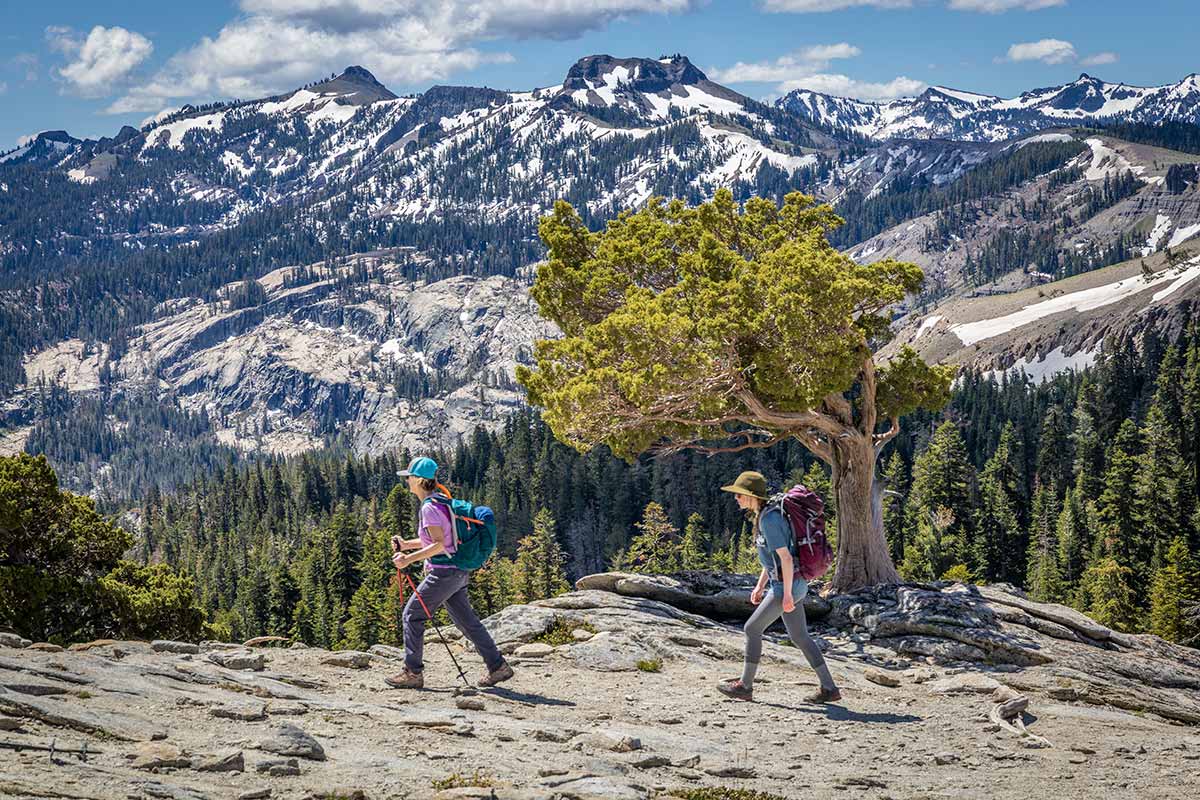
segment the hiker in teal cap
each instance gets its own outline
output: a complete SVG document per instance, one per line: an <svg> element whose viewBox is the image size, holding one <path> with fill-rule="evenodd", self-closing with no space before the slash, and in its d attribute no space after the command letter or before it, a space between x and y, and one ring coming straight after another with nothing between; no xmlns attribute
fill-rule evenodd
<svg viewBox="0 0 1200 800"><path fill-rule="evenodd" d="M742 678L718 685L718 690L735 700L753 700L753 683L761 658L763 634L769 626L782 617L790 638L816 672L820 682L819 690L805 699L809 702L824 703L839 700L841 696L820 650L808 632L803 602L808 590L808 583L793 571L792 534L789 525L776 505L768 506L768 484L762 473L747 471L740 474L733 484L720 488L734 495L738 505L752 520L756 548L762 571L750 598L756 608L744 627L746 643Z"/></svg>
<svg viewBox="0 0 1200 800"><path fill-rule="evenodd" d="M500 653L493 639L470 604L467 587L470 573L451 564L429 562L426 566L426 575L405 606L403 614L403 634L405 653L405 667L401 673L384 681L395 688L423 688L423 649L426 624L439 607L444 605L452 621L473 644L484 660L488 671L476 684L490 687L512 677L514 672ZM436 482L437 463L429 457L417 457L399 475L407 480L408 488L420 501L420 520L416 538L409 540L398 537L392 538L393 560L399 570L420 561L454 553L456 549L455 524L449 505L449 493Z"/></svg>

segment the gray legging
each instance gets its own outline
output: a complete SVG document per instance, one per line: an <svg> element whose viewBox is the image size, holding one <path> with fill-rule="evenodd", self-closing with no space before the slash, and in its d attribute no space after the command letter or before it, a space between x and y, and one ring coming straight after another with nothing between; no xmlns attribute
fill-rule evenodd
<svg viewBox="0 0 1200 800"><path fill-rule="evenodd" d="M763 634L770 625L782 617L790 638L816 672L822 689L834 689L835 684L819 648L808 632L803 602L798 598L794 611L783 613L782 598L768 587L763 599L744 626L746 641L744 670L742 681L747 688L751 688L761 658Z"/></svg>
<svg viewBox="0 0 1200 800"><path fill-rule="evenodd" d="M489 633L470 604L467 587L470 573L456 568L435 567L429 570L417 590L425 604L423 606L415 595L408 600L403 613L405 663L410 672L421 673L424 667L423 658L425 625L429 618L424 609L435 613L439 606L445 606L453 623L473 644L483 659L489 671L494 671L504 664L504 659Z"/></svg>

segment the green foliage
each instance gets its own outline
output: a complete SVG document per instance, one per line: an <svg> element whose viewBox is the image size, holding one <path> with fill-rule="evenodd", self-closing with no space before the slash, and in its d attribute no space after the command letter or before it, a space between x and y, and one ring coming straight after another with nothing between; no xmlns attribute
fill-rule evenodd
<svg viewBox="0 0 1200 800"><path fill-rule="evenodd" d="M781 207L762 199L750 199L739 209L728 190L719 190L713 201L694 208L654 198L638 213L623 213L602 233L591 233L569 203L559 202L538 229L550 252L531 291L543 315L557 324L565 337L536 343L537 369L520 368L517 375L559 439L583 451L602 443L628 459L664 439L679 442L727 438L724 422L743 421L773 427L747 400L747 392L784 413L815 409L827 395L851 390L870 355L870 344L885 328L884 310L918 288L923 274L915 265L886 260L862 266L832 248L826 234L841 222L829 208L800 193L789 194ZM881 410L895 414L945 397L951 371L929 367L908 353L880 372Z"/></svg>
<svg viewBox="0 0 1200 800"><path fill-rule="evenodd" d="M33 639L64 642L95 638L102 635L132 638L170 637L197 640L203 635L203 612L197 607L192 580L163 565L141 566L119 559L132 544L131 535L97 513L91 500L60 490L56 476L44 457L24 455L0 458L0 622Z"/></svg>
<svg viewBox="0 0 1200 800"><path fill-rule="evenodd" d="M556 523L548 511L543 508L535 517L533 523L533 533L521 540L515 567L518 601L527 602L556 596L569 590L564 571L566 557L554 534Z"/></svg>
<svg viewBox="0 0 1200 800"><path fill-rule="evenodd" d="M677 571L680 567L678 542L678 532L667 519L661 505L652 501L646 506L642 520L636 524L637 532L630 545L626 557L626 568L632 571L648 574L660 574Z"/></svg>
<svg viewBox="0 0 1200 800"><path fill-rule="evenodd" d="M651 659L643 659L636 662L637 669L642 672L657 673L661 671L663 665L661 659L657 658Z"/></svg>
<svg viewBox="0 0 1200 800"><path fill-rule="evenodd" d="M703 519L699 513L692 513L688 518L683 537L679 550L680 568L686 570L699 570L708 568L711 556L710 550L711 542L711 536L703 527Z"/></svg>
<svg viewBox="0 0 1200 800"><path fill-rule="evenodd" d="M695 787L693 788L681 788L668 790L667 797L683 800L786 800L780 796L760 791L727 787Z"/></svg>
<svg viewBox="0 0 1200 800"><path fill-rule="evenodd" d="M976 582L969 568L966 564L959 563L952 566L941 575L939 579L967 584Z"/></svg>
<svg viewBox="0 0 1200 800"><path fill-rule="evenodd" d="M1200 565L1190 551L1184 538L1176 538L1166 553L1164 566L1155 573L1150 592L1150 632L1176 643L1190 643L1200 636L1200 621L1189 615L1188 609L1200 602Z"/></svg>
<svg viewBox="0 0 1200 800"><path fill-rule="evenodd" d="M1032 519L1027 557L1027 573L1025 584L1032 598L1040 602L1058 602L1062 599L1063 589L1060 567L1060 545L1057 538L1060 513L1056 504L1054 487L1039 484L1034 496Z"/></svg>
<svg viewBox="0 0 1200 800"><path fill-rule="evenodd" d="M938 579L955 564L968 564L972 559L971 485L974 475L961 434L954 423L947 421L938 427L928 447L914 462L911 490L906 505L908 515L911 545L906 550L902 574L922 580Z"/></svg>
<svg viewBox="0 0 1200 800"><path fill-rule="evenodd" d="M548 629L538 636L534 637L533 641L548 644L552 646L560 646L575 643L573 632L578 629L594 634L598 631L589 623L581 621L577 621L561 616L556 616Z"/></svg>
<svg viewBox="0 0 1200 800"><path fill-rule="evenodd" d="M476 769L472 774L454 773L441 779L432 779L432 788L439 791L452 789L472 787L490 788L496 786L495 779L480 770Z"/></svg>
<svg viewBox="0 0 1200 800"><path fill-rule="evenodd" d="M1099 623L1119 630L1132 632L1138 630L1135 600L1131 585L1132 569L1121 565L1115 557L1108 556L1096 560L1084 575L1083 582L1088 614Z"/></svg>

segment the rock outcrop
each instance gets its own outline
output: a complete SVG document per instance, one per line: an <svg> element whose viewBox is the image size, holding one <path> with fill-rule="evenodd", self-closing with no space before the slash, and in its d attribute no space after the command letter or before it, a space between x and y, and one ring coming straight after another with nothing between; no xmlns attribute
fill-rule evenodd
<svg viewBox="0 0 1200 800"><path fill-rule="evenodd" d="M735 618L739 581L688 574L667 578L611 574L590 576L567 595L504 609L486 622L516 670L516 678L492 690L464 689L437 638L426 643L426 691L387 690L382 678L400 670L402 650L378 644L366 654L307 648L255 649L264 669L231 669L208 656L243 657L244 647L204 641L194 654L158 643L102 641L56 653L34 648L15 638L0 645L0 796L220 798L246 797L481 798L536 800L670 797L673 791L708 785L762 792L766 798L843 796L843 792L878 790L891 797L950 796L986 780L991 798L1119 795L1168 798L1193 796L1200 753L1200 653L1147 637L1123 635L1063 607L1036 603L1005 587L893 586L830 599L812 628L845 698L827 707L802 702L816 680L799 652L775 636L766 644L753 704L731 702L715 691L716 682L739 672L743 640L739 628L691 611L713 601ZM467 670L482 668L460 640L450 643Z"/></svg>

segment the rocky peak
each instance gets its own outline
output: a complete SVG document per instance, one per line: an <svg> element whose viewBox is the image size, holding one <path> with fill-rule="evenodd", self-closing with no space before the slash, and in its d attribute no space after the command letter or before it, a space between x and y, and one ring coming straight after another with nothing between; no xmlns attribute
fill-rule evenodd
<svg viewBox="0 0 1200 800"><path fill-rule="evenodd" d="M350 65L340 75L321 82L311 87L311 91L320 94L340 94L339 101L355 105L363 105L382 100L396 99L396 95L379 82L371 72L361 66Z"/></svg>
<svg viewBox="0 0 1200 800"><path fill-rule="evenodd" d="M562 88L567 91L593 88L598 85L605 85L607 76L613 76L613 83L618 82L636 91L653 93L669 90L672 85L697 85L708 80L706 75L692 64L685 56L679 55L657 60L641 58L618 58L608 55L593 55L579 59L568 72Z"/></svg>

